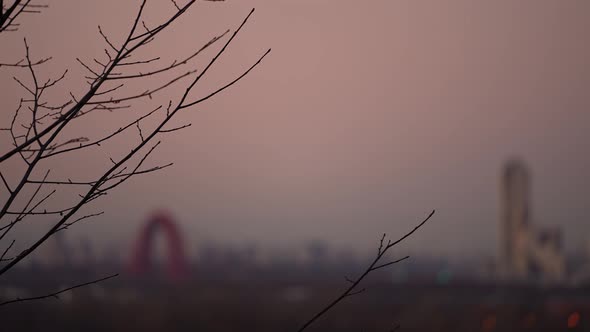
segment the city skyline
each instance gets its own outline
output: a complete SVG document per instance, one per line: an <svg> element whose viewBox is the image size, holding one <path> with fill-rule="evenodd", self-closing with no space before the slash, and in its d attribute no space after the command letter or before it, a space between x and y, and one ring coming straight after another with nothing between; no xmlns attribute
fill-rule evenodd
<svg viewBox="0 0 590 332"><path fill-rule="evenodd" d="M328 3L243 1L234 4L204 3L180 23L178 40L204 41L240 21L251 7L257 7L256 15L204 87L212 87L237 73L266 47L273 46L273 53L262 67L228 93L179 119L179 124L192 123L191 129L168 136L152 163L176 162L172 168L131 182L93 207L106 210L106 215L70 229L71 236L90 234L105 248L113 241L130 242L143 219L154 209L164 207L175 213L193 243L205 238L232 244L259 242L269 246L297 246L312 238L325 239L334 245L372 250L383 232L401 235L434 208L437 216L403 247L409 250L453 256L475 253L496 254L499 197L497 176L504 161L514 156L525 159L532 169L532 208L536 224L562 226L567 251L579 248L587 241L590 231L585 220L590 213L586 198L590 196L590 157L581 150L589 138L590 102L586 89L590 84L590 48L584 40L590 24L586 17L590 4L580 1L561 3L546 1L524 2L501 1L477 6L468 1L422 4L378 1L369 6L345 0L336 7ZM109 21L105 28L111 35L123 30L135 8L133 3L117 4L117 13L106 12L107 2L79 5L88 22L75 31L63 25L42 22L61 22L66 4L55 3L37 19L40 24L23 26L34 56L54 55L53 68L70 68L73 78L83 71L66 49L76 44L75 55L87 59L103 49L95 25ZM164 39L147 53L164 57L192 52L191 46ZM82 177L94 167L91 156L84 171L74 169L80 164L68 159L54 164L55 176ZM6 92L18 94L21 88L7 74ZM56 44L48 44L44 37L49 32L63 36ZM6 54L22 55L23 48L13 47ZM2 108L15 109L6 99L1 101ZM54 200L55 206L67 201L67 197ZM75 88L80 83L72 79L66 83ZM96 123L108 127L107 121Z"/></svg>

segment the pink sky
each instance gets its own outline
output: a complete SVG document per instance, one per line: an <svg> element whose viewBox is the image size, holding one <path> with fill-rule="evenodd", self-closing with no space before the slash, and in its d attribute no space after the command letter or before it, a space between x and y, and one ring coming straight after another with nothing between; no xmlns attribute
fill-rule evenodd
<svg viewBox="0 0 590 332"><path fill-rule="evenodd" d="M175 167L147 177L138 177L96 206L107 208L106 216L72 230L72 236L93 234L101 244L131 238L153 207L165 207L176 214L187 238L193 241L213 240L235 245L257 240L266 245L299 245L310 239L326 239L339 246L374 247L381 233L402 234L435 207L438 211L431 223L405 245L408 250L441 254L496 253L498 206L498 175L505 159L520 155L533 170L533 217L536 223L562 225L569 249L590 238L586 220L590 212L590 158L585 147L590 139L590 45L586 39L590 26L590 2L584 1L403 1L267 1L242 0L199 4L144 54L171 59L183 57L226 28L235 28L252 7L257 7L254 17L195 94L200 96L237 75L269 47L274 50L255 71L227 92L181 116L177 123L192 122L191 128L167 137L154 162L175 161ZM75 57L90 59L104 48L95 26L99 23L114 40L123 36L137 6L136 1L57 1L41 15L27 18L20 33L2 37L11 48L1 53L16 57L22 53L22 38L25 34L36 56L54 55L54 61L45 71L54 75L70 67L69 90L78 91L83 87ZM110 152L97 150L82 159L70 159L56 164L63 174L86 174L72 169L84 165L93 170ZM22 93L9 76L1 70L2 108L11 111L18 101L5 97ZM120 125L111 117L100 117L71 132L96 134ZM149 18L158 19L173 9L167 1L153 1ZM183 88L183 82L162 98L175 97ZM210 51L192 65L199 68L214 52ZM158 83L153 80L140 83L136 90ZM137 113L149 104L138 103ZM2 122L11 115L4 110Z"/></svg>

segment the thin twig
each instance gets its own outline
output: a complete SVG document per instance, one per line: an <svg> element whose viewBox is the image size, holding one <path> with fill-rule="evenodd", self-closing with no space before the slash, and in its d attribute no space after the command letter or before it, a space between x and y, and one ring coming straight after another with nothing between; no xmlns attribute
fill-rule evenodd
<svg viewBox="0 0 590 332"><path fill-rule="evenodd" d="M99 283L118 276L118 273L112 275L91 281L83 283L73 286L48 294L39 296L24 298L18 298L0 303L0 307L1 306L13 303L22 302L52 298L59 299L59 295L66 292L79 288L90 285Z"/></svg>
<svg viewBox="0 0 590 332"><path fill-rule="evenodd" d="M301 328L296 331L300 332L303 331L343 300L348 297L362 292L364 289L357 291L355 289L367 275L373 271L406 259L407 257L401 259L393 262L377 266L378 263L387 251L394 246L410 236L427 222L433 215L435 211L433 210L427 217L410 231L394 242L388 242L388 244L384 246L385 234L381 239L377 256L365 270L360 277L353 281L349 281L353 283L331 302L321 310L318 312L310 319L303 324Z"/></svg>

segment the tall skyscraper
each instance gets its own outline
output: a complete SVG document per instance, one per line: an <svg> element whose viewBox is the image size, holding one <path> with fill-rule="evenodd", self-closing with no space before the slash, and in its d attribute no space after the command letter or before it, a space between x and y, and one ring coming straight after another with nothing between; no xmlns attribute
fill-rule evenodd
<svg viewBox="0 0 590 332"><path fill-rule="evenodd" d="M532 221L530 210L530 200L531 195L529 171L523 162L518 160L510 160L504 168L501 179L501 199L500 242L499 265L501 277L507 280L516 281L529 281L534 280L546 282L559 282L563 280L565 269L565 265L561 245L561 232L559 228L541 228L535 225Z"/></svg>
<svg viewBox="0 0 590 332"><path fill-rule="evenodd" d="M510 160L504 168L501 180L501 201L502 219L500 223L501 245L500 244L501 252L500 253L502 268L511 278L526 278L527 263L526 256L526 234L530 224L529 204L530 196L530 178L528 170L522 161L516 160Z"/></svg>

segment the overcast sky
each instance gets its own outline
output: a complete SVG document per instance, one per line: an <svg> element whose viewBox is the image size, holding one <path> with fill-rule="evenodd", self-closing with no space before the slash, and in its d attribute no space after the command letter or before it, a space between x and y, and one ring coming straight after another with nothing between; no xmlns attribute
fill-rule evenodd
<svg viewBox="0 0 590 332"><path fill-rule="evenodd" d="M533 174L533 223L563 227L567 248L576 248L590 238L590 156L588 149L590 122L590 1L285 1L242 0L198 4L141 55L160 56L167 61L188 55L213 36L237 26L253 6L257 8L254 16L193 95L202 95L241 73L270 46L273 50L258 68L230 90L180 116L176 124L193 123L189 129L166 136L151 164L175 161L175 167L133 180L92 208L106 209L106 214L69 232L72 238L87 234L103 245L132 240L146 217L156 208L166 208L176 216L190 249L207 240L236 245L257 241L264 246L302 246L311 239L325 239L337 247L373 248L381 234L401 235L434 209L438 210L432 222L404 245L407 250L443 255L496 254L498 237L499 175L504 162L515 155L527 162ZM27 36L33 55L55 57L43 73L55 75L70 67L66 90L55 92L56 99L67 97L67 91L81 92L84 86L76 56L86 60L103 56L104 43L96 31L98 23L115 42L123 40L139 1L55 1L40 15L25 18L21 32L2 37L2 54L16 59L23 52L22 37ZM107 162L111 152L103 149L55 162L62 175L81 176ZM1 71L3 122L8 120L22 90L6 73ZM82 124L71 132L98 135L120 126L121 117L105 115ZM148 1L150 26L174 10L167 0ZM157 84L157 80L130 83L129 91L138 91ZM187 86L183 81L160 98L173 98ZM215 53L213 48L189 66L199 68ZM138 103L139 113L151 104Z"/></svg>

